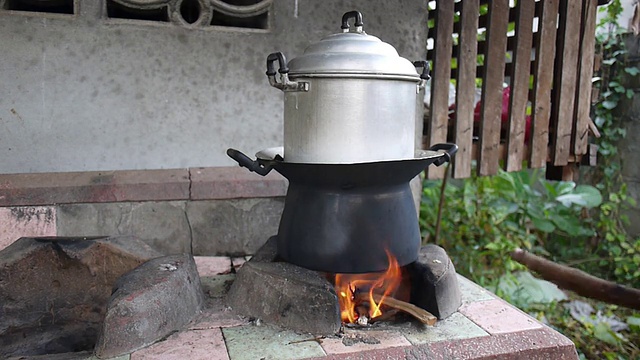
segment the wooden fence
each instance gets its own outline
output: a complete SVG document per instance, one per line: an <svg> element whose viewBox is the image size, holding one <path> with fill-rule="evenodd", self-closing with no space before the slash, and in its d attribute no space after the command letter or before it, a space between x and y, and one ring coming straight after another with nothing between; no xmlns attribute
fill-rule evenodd
<svg viewBox="0 0 640 360"><path fill-rule="evenodd" d="M429 37L434 44L426 56L432 63L431 97L429 109L425 117L424 146L451 140L459 145L459 150L452 165L452 176L458 179L471 176L473 159L479 175L495 175L500 167L508 171L517 171L523 168L566 167L579 163L588 150L589 113L591 104L591 82L593 67L597 0L518 0L513 8L509 0L439 0L429 14L430 21ZM455 84L456 92L455 105L450 108L448 100L451 79ZM429 169L428 178L441 178L444 174L443 167ZM477 109L476 90L479 86L482 92ZM503 112L503 99L509 96L508 105ZM571 171L565 171L565 178L570 176Z"/></svg>

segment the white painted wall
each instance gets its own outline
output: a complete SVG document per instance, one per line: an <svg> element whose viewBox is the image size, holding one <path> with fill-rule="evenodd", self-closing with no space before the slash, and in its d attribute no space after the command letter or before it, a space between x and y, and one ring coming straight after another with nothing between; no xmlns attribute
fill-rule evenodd
<svg viewBox="0 0 640 360"><path fill-rule="evenodd" d="M264 148L282 145L282 93L269 86L265 74L265 59L270 52L283 51L289 58L301 54L307 45L331 33L339 32L341 15L355 8L364 14L365 31L394 45L401 55L413 60L425 57L427 3L418 0L398 2L363 0L276 0L273 5L269 31L215 30L194 30L174 25L122 20L106 19L102 0L81 0L79 14L66 16L0 11L0 173L14 173L173 168L234 165L224 152L230 146L251 154Z"/></svg>

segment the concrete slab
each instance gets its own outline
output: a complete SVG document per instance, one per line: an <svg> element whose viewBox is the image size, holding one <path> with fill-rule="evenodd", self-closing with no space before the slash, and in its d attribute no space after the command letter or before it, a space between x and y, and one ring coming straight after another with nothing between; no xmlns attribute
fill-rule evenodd
<svg viewBox="0 0 640 360"><path fill-rule="evenodd" d="M210 298L223 298L228 292L236 277L236 274L221 274L223 275L201 277L201 282L203 289L204 293Z"/></svg>
<svg viewBox="0 0 640 360"><path fill-rule="evenodd" d="M460 312L492 335L527 330L542 328L544 326L536 320L502 300L489 300L465 304L460 308Z"/></svg>
<svg viewBox="0 0 640 360"><path fill-rule="evenodd" d="M227 308L219 309L218 308L214 309L209 308L202 311L191 323L188 327L188 329L195 330L221 328L241 326L249 324L249 320L234 313Z"/></svg>
<svg viewBox="0 0 640 360"><path fill-rule="evenodd" d="M233 269L237 272L247 260L246 259L245 257L232 257L231 260Z"/></svg>
<svg viewBox="0 0 640 360"><path fill-rule="evenodd" d="M334 337L323 339L321 346L328 355L337 354L341 354L359 352L370 350L382 349L405 346L410 346L411 344L400 332L390 331L360 331L346 330L341 338L334 338Z"/></svg>
<svg viewBox="0 0 640 360"><path fill-rule="evenodd" d="M466 278L458 274L458 280L461 292L461 299L463 304L468 303L480 301L491 300L498 298L490 292Z"/></svg>
<svg viewBox="0 0 640 360"><path fill-rule="evenodd" d="M288 360L303 359L311 357L324 356L325 353L320 345L314 341L303 341L314 337L312 335L298 334L290 330L286 330L268 325L259 326L251 325L244 326L226 328L222 329L229 355L231 360L253 360L257 359L272 360Z"/></svg>
<svg viewBox="0 0 640 360"><path fill-rule="evenodd" d="M194 201L187 204L186 210L191 227L193 255L213 255L242 256L255 253L267 240L269 236L277 233L280 219L285 200L277 198L264 198L260 199L245 199Z"/></svg>
<svg viewBox="0 0 640 360"><path fill-rule="evenodd" d="M115 202L149 200L153 201L168 200L185 200L189 198L189 175L187 169L162 169L158 170L95 171L87 172L70 172L37 174L0 174L0 181L3 185L0 189L0 206L17 205L39 205L73 203Z"/></svg>
<svg viewBox="0 0 640 360"><path fill-rule="evenodd" d="M222 335L221 329L217 328L212 329L196 330L190 330L177 333L170 336L165 340L131 354L131 360L153 360L157 359L168 360L209 360L213 359L220 360L229 360L224 339Z"/></svg>
<svg viewBox="0 0 640 360"><path fill-rule="evenodd" d="M489 336L489 334L462 314L456 312L447 318L439 321L433 327L415 326L400 330L402 334L406 337L411 344L416 345L441 341L450 341L458 339L463 339L484 336Z"/></svg>
<svg viewBox="0 0 640 360"><path fill-rule="evenodd" d="M93 236L134 235L157 250L166 255L170 254L191 253L190 225L185 213L185 201L169 201L167 202L131 202L109 203L75 204L58 205L57 214L57 228L58 236Z"/></svg>
<svg viewBox="0 0 640 360"><path fill-rule="evenodd" d="M225 256L194 256L199 275L202 277L208 277L223 274L227 274L231 272L231 268L232 264L230 258Z"/></svg>
<svg viewBox="0 0 640 360"><path fill-rule="evenodd" d="M282 197L286 194L288 183L284 177L274 170L264 177L251 172L245 168L238 167L195 168L190 169L191 179L192 183L190 195L192 200L220 199L249 198L270 197Z"/></svg>

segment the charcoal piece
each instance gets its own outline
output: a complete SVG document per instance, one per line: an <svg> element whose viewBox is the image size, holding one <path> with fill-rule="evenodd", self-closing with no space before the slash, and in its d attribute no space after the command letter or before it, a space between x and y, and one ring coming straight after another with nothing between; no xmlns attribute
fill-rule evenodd
<svg viewBox="0 0 640 360"><path fill-rule="evenodd" d="M108 307L105 318L95 349L96 356L101 359L110 358L128 354L153 343L181 329L192 320L202 307L205 300L195 262L192 256L188 254L161 257L151 260L121 277L116 283Z"/></svg>
<svg viewBox="0 0 640 360"><path fill-rule="evenodd" d="M263 262L257 261L255 256L238 271L227 297L227 303L237 314L250 317L258 318L266 322L298 331L321 335L328 335L338 333L341 323L338 301L334 288L325 278L316 272L284 262Z"/></svg>
<svg viewBox="0 0 640 360"><path fill-rule="evenodd" d="M453 313L457 311L461 304L461 294L455 269L445 250L437 245L429 244L421 248L418 260L406 267L408 271L411 281L411 303L412 303L428 311L440 319L444 319Z"/></svg>

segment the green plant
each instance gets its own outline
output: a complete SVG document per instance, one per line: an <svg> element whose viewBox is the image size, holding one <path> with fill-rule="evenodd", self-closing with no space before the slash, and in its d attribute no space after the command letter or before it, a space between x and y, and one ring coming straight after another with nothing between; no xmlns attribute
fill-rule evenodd
<svg viewBox="0 0 640 360"><path fill-rule="evenodd" d="M544 254L549 254L545 247L548 233L560 237L585 239L594 235L589 218L582 217L583 210L598 206L602 200L599 191L594 187L567 182L550 182L542 179L537 171L525 171L509 173L502 171L490 177L474 177L445 186L445 200L438 238L436 236L437 213L433 210L440 206L441 181L425 181L420 222L424 233L429 240L445 247L451 254L458 271L484 286L495 287L498 279L503 273L522 268L508 256L516 248L525 248Z"/></svg>
<svg viewBox="0 0 640 360"><path fill-rule="evenodd" d="M602 136L595 141L598 146L598 165L590 175L605 198L596 215L598 236L596 240L593 262L589 267L591 273L634 286L640 286L640 239L630 239L624 228L629 220L624 213L625 208L636 205L634 199L627 195L627 188L621 176L621 167L618 146L619 142L626 137L626 131L621 122L620 109L634 97L634 91L627 87L627 78L637 76L640 72L637 67L628 65L626 61L627 51L624 38L624 30L618 24L617 19L622 11L620 0L613 0L609 5L600 9L604 14L598 25L599 31L596 39L598 52L602 58L599 76L593 79L599 96L593 110L596 125L600 130Z"/></svg>

